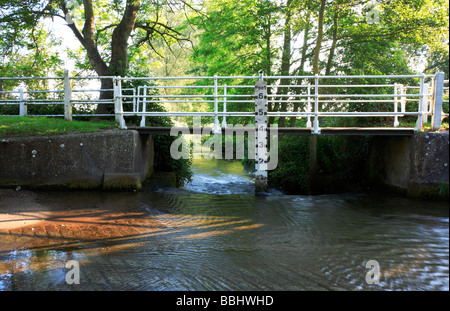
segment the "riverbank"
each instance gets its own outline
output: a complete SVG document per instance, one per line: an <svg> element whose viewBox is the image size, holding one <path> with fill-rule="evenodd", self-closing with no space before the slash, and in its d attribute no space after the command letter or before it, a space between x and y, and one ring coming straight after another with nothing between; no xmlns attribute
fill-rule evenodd
<svg viewBox="0 0 450 311"><path fill-rule="evenodd" d="M49 217L49 213L48 209L36 202L36 193L29 191L23 191L8 189L0 189L0 232L5 231L12 230L23 227L33 225L40 222Z"/></svg>
<svg viewBox="0 0 450 311"><path fill-rule="evenodd" d="M163 226L156 218L148 217L140 209L135 206L127 204L127 197L133 194L121 193L108 193L108 197L113 199L107 204L96 196L97 200L92 200L89 193L72 192L67 194L67 203L62 206L56 205L50 200L46 199L48 193L42 193L26 190L0 189L0 254L8 253L15 250L24 249L38 250L51 248L55 249L81 247L100 247L106 243L110 245L119 244L128 244L132 245L133 239L160 231ZM70 202L76 202L75 206ZM80 209L80 203L84 206Z"/></svg>

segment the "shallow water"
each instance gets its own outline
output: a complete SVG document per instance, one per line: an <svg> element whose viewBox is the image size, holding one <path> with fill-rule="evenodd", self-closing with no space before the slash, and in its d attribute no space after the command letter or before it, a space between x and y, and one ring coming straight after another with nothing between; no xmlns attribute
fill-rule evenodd
<svg viewBox="0 0 450 311"><path fill-rule="evenodd" d="M254 195L252 178L238 162L210 160L195 161L193 181L183 189L163 188L148 188L138 193L40 193L42 204L64 206L69 205L74 209L88 206L103 209L120 204L125 209L139 210L142 217L158 223L158 230L150 233L125 236L119 239L100 239L91 243L56 248L52 246L0 253L0 290L449 290L449 225L448 202L425 202L400 197L375 194L354 194L311 196L285 195L272 189L268 195ZM78 260L80 267L80 284L67 284L65 279L69 269L64 266L68 260ZM370 259L379 262L380 280L379 284L367 284L373 278L372 269L365 266Z"/></svg>

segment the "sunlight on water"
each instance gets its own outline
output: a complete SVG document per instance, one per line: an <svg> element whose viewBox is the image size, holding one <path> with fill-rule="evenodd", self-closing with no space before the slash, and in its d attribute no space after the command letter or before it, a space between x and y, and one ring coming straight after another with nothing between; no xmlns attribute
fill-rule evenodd
<svg viewBox="0 0 450 311"><path fill-rule="evenodd" d="M143 191L136 193L38 193L39 203L54 211L56 216L39 227L18 229L1 235L0 262L0 290L263 290L449 290L449 222L447 202L424 202L401 197L371 194L355 194L308 196L285 195L275 190L264 196L254 196L253 176L246 171L239 162L211 160L194 161L194 179L182 189L145 187ZM67 270L63 265L69 260L80 261L81 282L77 285L69 285L64 281ZM369 272L365 265L370 260L376 260L380 267L380 284L367 284L366 277ZM15 245L29 245L25 250L16 249Z"/></svg>

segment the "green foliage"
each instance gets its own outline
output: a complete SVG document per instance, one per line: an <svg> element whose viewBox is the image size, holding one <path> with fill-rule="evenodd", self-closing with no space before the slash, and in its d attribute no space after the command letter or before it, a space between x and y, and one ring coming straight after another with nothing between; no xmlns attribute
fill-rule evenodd
<svg viewBox="0 0 450 311"><path fill-rule="evenodd" d="M309 174L309 137L305 136L287 136L279 143L278 156L278 166L276 170L269 172L269 179L271 184L289 193L308 193L310 185Z"/></svg>
<svg viewBox="0 0 450 311"><path fill-rule="evenodd" d="M333 136L319 136L317 140L317 158L319 170L318 179L323 191L348 191L361 186L365 180L365 170L368 158L370 137L361 136L355 137ZM309 136L285 136L279 145L279 160L277 169L268 173L271 185L275 186L289 193L296 194L307 194L311 191L309 163Z"/></svg>
<svg viewBox="0 0 450 311"><path fill-rule="evenodd" d="M185 159L181 158L177 160L173 159L170 153L170 147L172 144L179 136L161 135L153 135L155 150L154 167L155 171L164 172L172 172L176 174L177 184L179 186L191 181L192 175L191 167L192 161L192 152L189 159Z"/></svg>
<svg viewBox="0 0 450 311"><path fill-rule="evenodd" d="M318 147L317 151L318 157L318 165L320 169L319 173L325 175L333 175L337 180L344 181L358 180L363 177L365 162L368 158L370 137L360 136L353 137L337 136L322 136L318 141Z"/></svg>
<svg viewBox="0 0 450 311"><path fill-rule="evenodd" d="M0 3L0 36L3 40L0 40L0 77L31 76L46 76L61 72L62 62L58 52L54 48L60 45L61 40L48 32L44 24L37 18L35 19L27 15L26 9L20 10L15 14L7 14L15 9L16 5L20 7L28 2L35 2L33 1L9 1L6 3ZM0 81L0 90L7 90L16 86L20 82L8 80Z"/></svg>

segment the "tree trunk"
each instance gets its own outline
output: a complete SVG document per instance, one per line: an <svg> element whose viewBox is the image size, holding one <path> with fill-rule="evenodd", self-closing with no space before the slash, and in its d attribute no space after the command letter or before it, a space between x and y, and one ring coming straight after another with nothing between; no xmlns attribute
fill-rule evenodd
<svg viewBox="0 0 450 311"><path fill-rule="evenodd" d="M308 12L308 16L306 24L304 31L303 46L302 45L301 60L300 65L297 71L300 75L304 75L304 66L306 62L306 55L308 46L307 44L309 37L309 33L311 22L310 24L311 18L311 14L312 13ZM296 119L297 118L293 117L290 120L290 127L294 127L295 125ZM294 106L293 111L298 111L300 104L298 103L294 103Z"/></svg>
<svg viewBox="0 0 450 311"><path fill-rule="evenodd" d="M270 43L271 35L271 18L269 14L267 28L264 34L264 38L266 41L266 61L267 59L266 68L266 72L265 74L270 76L272 74L271 69L271 41ZM269 103L268 106L268 111L270 112L279 110L279 105L276 103L272 103L274 104ZM270 125L274 124L275 118L273 117L269 117L268 120L268 125Z"/></svg>
<svg viewBox="0 0 450 311"><path fill-rule="evenodd" d="M85 22L82 31L80 35L74 23L71 28L75 33L80 42L86 50L89 61L91 65L98 75L108 75L109 69L107 65L103 60L99 52L95 39L95 21L92 0L84 0L85 18Z"/></svg>
<svg viewBox="0 0 450 311"><path fill-rule="evenodd" d="M128 40L135 25L138 11L140 7L140 0L127 0L126 7L121 21L118 26L114 29L111 42L111 59L109 67L102 58L99 52L95 39L95 20L92 0L83 0L85 13L84 16L85 21L81 34L74 23L68 25L85 49L90 63L94 70L98 76L110 76L117 75L122 76L125 74L127 66L127 58ZM113 91L109 91L113 88L113 83L111 79L101 79L101 89L106 91L100 91L100 99L113 99ZM97 106L96 114L104 114L111 113L113 105L102 104ZM67 9L63 4L62 9L65 14L67 14Z"/></svg>
<svg viewBox="0 0 450 311"><path fill-rule="evenodd" d="M268 23L266 32L265 36L266 42L266 48L267 56L266 54L267 60L267 70L266 68L267 75L271 75L271 44L270 40L271 38L271 16L269 15L268 19Z"/></svg>
<svg viewBox="0 0 450 311"><path fill-rule="evenodd" d="M319 67L319 57L322 43L323 39L323 31L324 15L326 0L321 0L321 4L319 12L318 29L316 44L314 55L313 64L313 70L314 74L319 74L320 70Z"/></svg>
<svg viewBox="0 0 450 311"><path fill-rule="evenodd" d="M308 48L307 42L309 38L310 23L311 17L311 13L308 13L308 17L306 26L304 32L304 37L302 49L301 63L299 68L299 72L301 76L302 75L304 71L304 67L306 60L307 47Z"/></svg>
<svg viewBox="0 0 450 311"><path fill-rule="evenodd" d="M102 100L109 100L114 98L114 92L109 90L113 89L113 83L112 79L101 79L101 90L107 90L105 91L101 91L99 99ZM114 105L108 104L99 104L98 106L97 104L96 114L109 114L114 113ZM101 119L108 118L106 117L98 117ZM101 75L100 73L99 76Z"/></svg>
<svg viewBox="0 0 450 311"><path fill-rule="evenodd" d="M286 16L284 32L284 37L283 50L281 62L281 76L289 76L290 72L291 58L291 12L290 10L291 0L288 0L286 6ZM278 123L279 127L285 127L285 117L280 117ZM286 111L287 107L287 102L281 102L281 110L282 112ZM283 85L287 85L290 83L289 79L281 79L280 84ZM290 88L283 88L281 94L287 94ZM288 99L281 96L280 101L284 101Z"/></svg>
<svg viewBox="0 0 450 311"><path fill-rule="evenodd" d="M333 26L333 34L332 43L327 63L325 75L330 75L331 70L332 62L335 52L337 42L338 26L338 17L339 13L337 7L334 15Z"/></svg>
<svg viewBox="0 0 450 311"><path fill-rule="evenodd" d="M140 5L139 0L127 0L127 5L122 19L118 26L114 29L111 42L111 60L107 71L97 71L98 76L108 76L112 75L117 76L125 76L128 63L127 55L128 45L128 40L134 27ZM114 112L113 105L108 105L104 104L97 107L96 114L106 114ZM101 79L101 89L104 90L113 89L113 81L110 79ZM114 95L113 91L102 91L100 95L100 99L113 99Z"/></svg>
<svg viewBox="0 0 450 311"><path fill-rule="evenodd" d="M135 25L136 20L138 11L140 6L140 0L127 0L127 5L123 16L121 21L118 26L114 30L112 35L111 48L111 54L110 69L114 76L115 75L124 76L126 71L127 66L127 62L128 40L133 29Z"/></svg>

